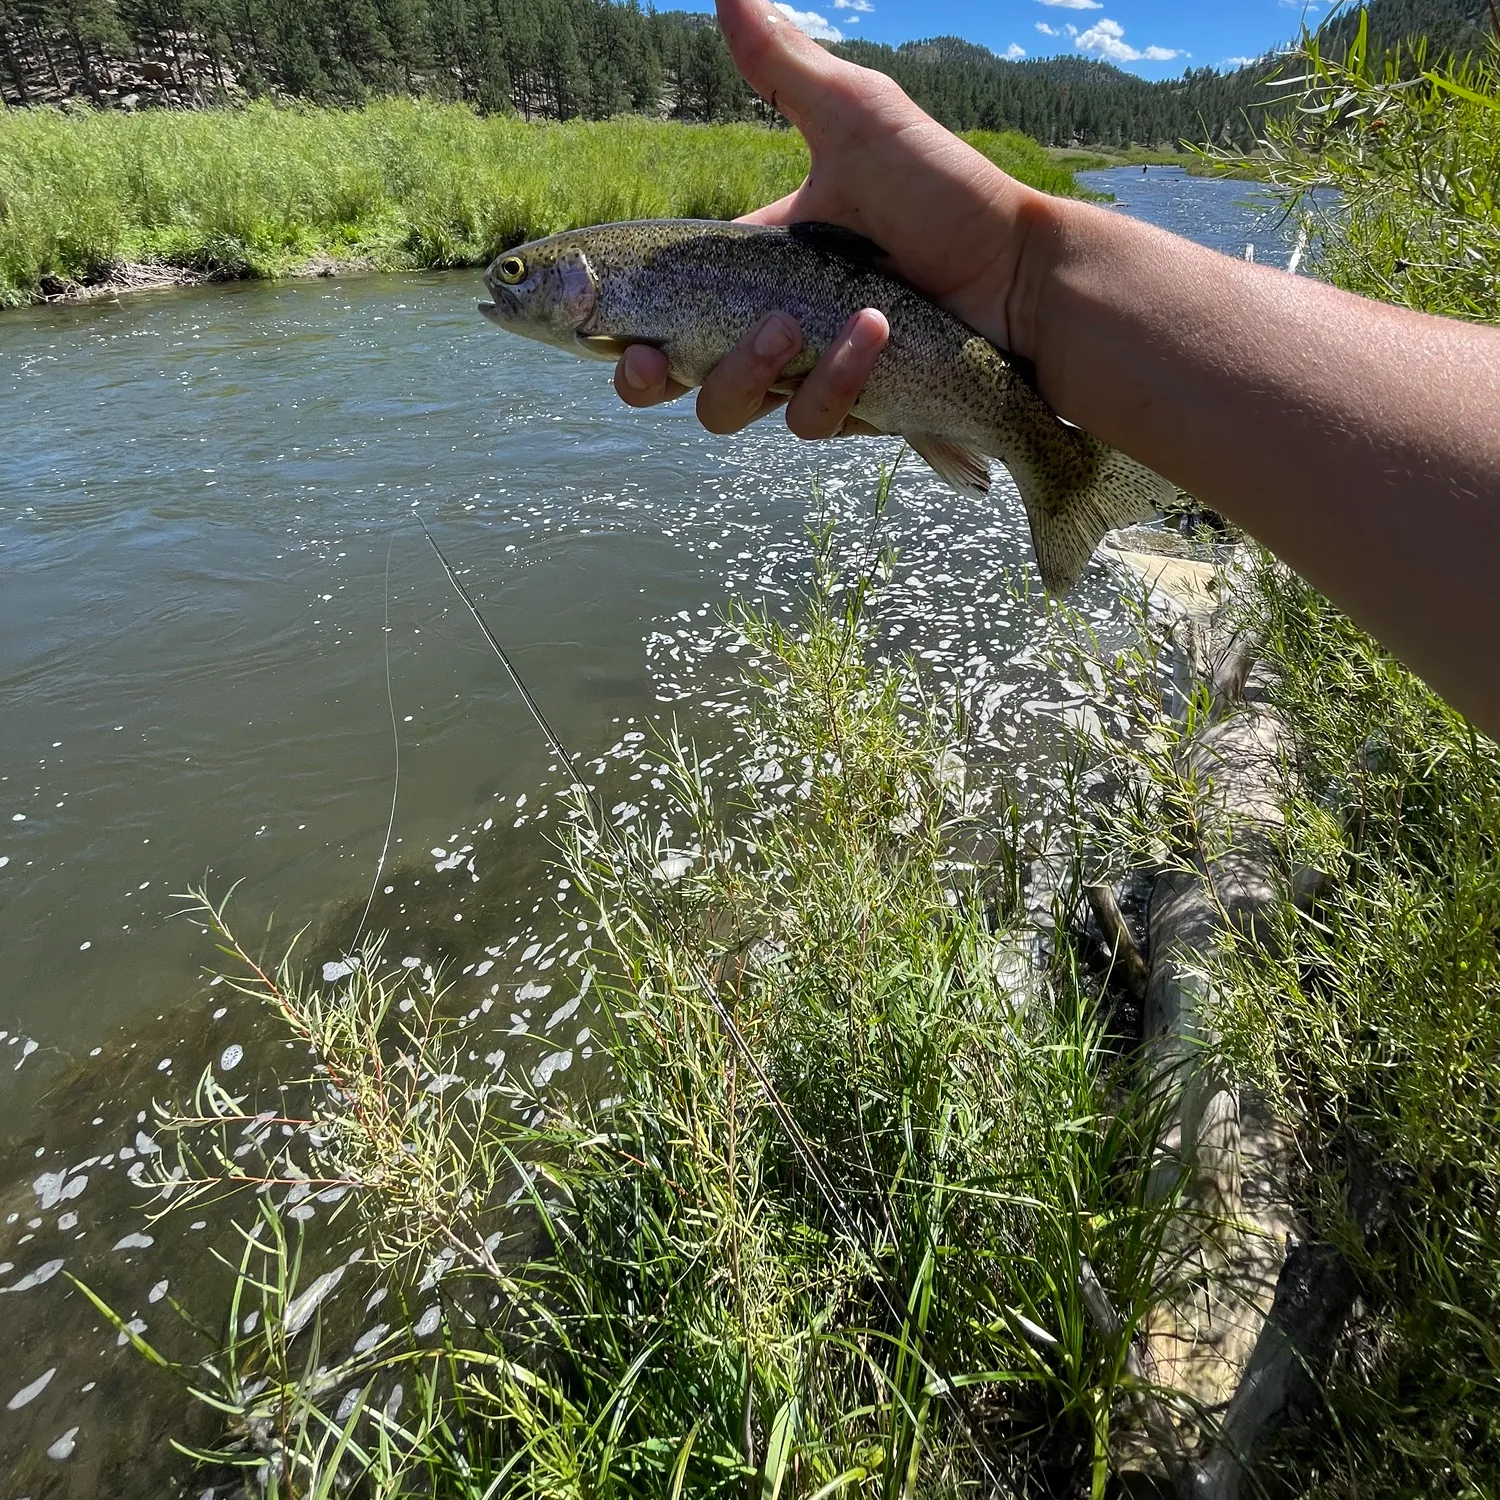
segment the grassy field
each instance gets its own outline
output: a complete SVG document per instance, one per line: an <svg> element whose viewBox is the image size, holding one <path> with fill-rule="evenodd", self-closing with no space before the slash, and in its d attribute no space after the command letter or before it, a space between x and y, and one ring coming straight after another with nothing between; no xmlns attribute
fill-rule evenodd
<svg viewBox="0 0 1500 1500"><path fill-rule="evenodd" d="M479 265L509 244L572 226L637 217L733 217L789 191L807 170L806 150L796 133L747 125L697 126L624 118L602 123L533 123L478 116L463 106L386 101L358 110L279 109L266 105L231 111L120 113L13 109L0 113L0 306L21 304L77 286L106 282L125 265L162 265L212 277L278 276L323 258L382 270ZM1072 175L1023 135L976 132L973 144L1012 174L1049 192L1075 192Z"/></svg>

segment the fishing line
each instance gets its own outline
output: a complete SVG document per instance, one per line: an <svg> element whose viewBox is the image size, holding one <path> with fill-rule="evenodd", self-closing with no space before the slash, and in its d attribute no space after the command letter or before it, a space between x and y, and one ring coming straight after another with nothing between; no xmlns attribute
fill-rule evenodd
<svg viewBox="0 0 1500 1500"><path fill-rule="evenodd" d="M692 977L752 1073L765 1098L832 1215L852 1246L863 1249L857 1222L735 1020L708 971L691 952L682 931L646 886L641 893L652 913L685 958ZM485 619L471 593L448 560L419 511L413 511L427 541L449 581L469 611L571 780L574 789L593 810L599 826L604 828L626 869L634 862L620 832L606 817L601 799L571 770L575 762L520 676L511 659ZM988 1481L998 1489L999 1478L991 1466L969 1422L958 1387L946 1374L934 1350L924 1360L945 1393L953 1397L952 1409ZM871 1257L865 1252L876 1274L872 1282L883 1305L898 1327L909 1324L912 1313L900 1311ZM893 1240L892 1246L904 1275L909 1269Z"/></svg>
<svg viewBox="0 0 1500 1500"><path fill-rule="evenodd" d="M351 953L357 949L377 892L391 844L400 786L401 760L399 732L393 698L390 647L390 579L392 552L396 535L402 523L398 523L390 533L385 564L384 599L384 661L385 683L393 747L394 771L388 823L371 888L358 927L349 947Z"/></svg>
<svg viewBox="0 0 1500 1500"><path fill-rule="evenodd" d="M642 891L651 912L683 952L693 978L746 1061L788 1137L845 1233L855 1228L852 1217L778 1092L742 1033L707 972L691 954L681 933L647 888ZM419 511L416 516L427 540L454 589L470 611L554 752L571 778L575 789L593 809L598 824L605 829L626 867L633 862L619 830L606 817L601 800L571 771L574 761L480 611L469 590L448 561ZM900 1316L891 1306L893 1316Z"/></svg>

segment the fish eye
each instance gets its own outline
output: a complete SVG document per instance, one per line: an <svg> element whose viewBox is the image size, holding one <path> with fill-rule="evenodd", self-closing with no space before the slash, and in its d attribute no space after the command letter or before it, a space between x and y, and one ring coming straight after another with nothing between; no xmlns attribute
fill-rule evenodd
<svg viewBox="0 0 1500 1500"><path fill-rule="evenodd" d="M497 273L501 281L507 284L517 284L526 276L526 264L522 257L515 255L510 255L500 261L497 267Z"/></svg>

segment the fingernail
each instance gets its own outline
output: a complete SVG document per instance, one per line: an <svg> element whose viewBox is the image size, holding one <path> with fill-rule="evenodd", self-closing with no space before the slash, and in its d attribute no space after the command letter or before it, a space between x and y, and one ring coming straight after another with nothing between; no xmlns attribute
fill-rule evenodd
<svg viewBox="0 0 1500 1500"><path fill-rule="evenodd" d="M873 316L868 315L868 309L866 314L859 317L850 332L848 342L851 349L861 353L867 353L882 346L888 336L888 326L883 316L877 313Z"/></svg>
<svg viewBox="0 0 1500 1500"><path fill-rule="evenodd" d="M649 382L635 367L628 350L623 359L623 376L626 385L636 391L646 391L649 387Z"/></svg>
<svg viewBox="0 0 1500 1500"><path fill-rule="evenodd" d="M772 314L765 319L755 338L754 345L755 352L763 357L772 358L788 354L795 343L795 335L784 318L777 314Z"/></svg>

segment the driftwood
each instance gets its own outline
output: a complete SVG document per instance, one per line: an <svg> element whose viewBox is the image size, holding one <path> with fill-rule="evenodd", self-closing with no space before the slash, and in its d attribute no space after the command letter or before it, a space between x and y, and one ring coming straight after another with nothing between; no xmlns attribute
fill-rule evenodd
<svg viewBox="0 0 1500 1500"><path fill-rule="evenodd" d="M1232 928L1253 933L1288 888L1282 873L1280 791L1287 750L1283 726L1264 706L1220 703L1202 731L1184 747L1185 772L1207 790L1203 815L1219 848L1191 870L1168 870L1157 879L1150 910L1150 972L1145 1011L1146 1050L1153 1078L1173 1095L1167 1131L1160 1145L1160 1188L1182 1182L1184 1211L1165 1247L1179 1273L1178 1285L1153 1308L1145 1334L1161 1380L1202 1410L1209 1430L1233 1401L1269 1314L1294 1223L1287 1188L1290 1134L1259 1101L1238 1088L1215 1067L1209 987L1200 970ZM1199 1474L1191 1484L1195 1494L1207 1494Z"/></svg>
<svg viewBox="0 0 1500 1500"><path fill-rule="evenodd" d="M1110 897L1089 893L1090 909L1128 985L1143 983L1145 1054L1150 1079L1167 1094L1168 1125L1159 1143L1157 1191L1183 1190L1183 1208L1164 1247L1166 1290L1148 1316L1142 1337L1153 1384L1181 1394L1172 1441L1161 1432L1162 1403L1138 1414L1158 1461L1179 1493L1201 1500L1238 1500L1251 1466L1275 1430L1311 1410L1317 1383L1356 1299L1356 1279L1333 1248L1312 1243L1294 1246L1296 1225L1289 1198L1290 1133L1259 1100L1238 1088L1214 1066L1211 997L1203 965L1234 928L1254 935L1276 903L1307 887L1284 868L1282 794L1291 752L1288 732L1264 699L1254 671L1254 642L1227 634L1220 578L1213 564L1119 549L1119 554L1174 617L1182 697L1206 683L1213 705L1205 723L1180 749L1180 770L1205 792L1199 814L1211 836L1195 863L1159 874L1152 891L1146 963ZM1380 1215L1367 1204L1362 1212L1351 1190L1351 1206L1361 1222Z"/></svg>
<svg viewBox="0 0 1500 1500"><path fill-rule="evenodd" d="M1112 887L1104 884L1086 886L1084 894L1104 940L1105 948L1132 998L1140 1002L1145 1002L1150 977L1147 966L1125 920Z"/></svg>
<svg viewBox="0 0 1500 1500"><path fill-rule="evenodd" d="M1246 1483L1276 1432L1287 1426L1316 1416L1320 1400L1318 1382L1329 1366L1338 1340L1353 1314L1361 1288L1357 1274L1334 1245L1308 1241L1293 1248L1287 1256L1271 1308L1241 1381L1216 1431L1210 1451L1193 1467L1189 1493L1204 1500L1236 1500L1251 1487ZM1394 1181L1356 1152L1351 1158L1348 1204L1352 1224L1367 1238L1378 1235L1391 1220L1396 1198Z"/></svg>

